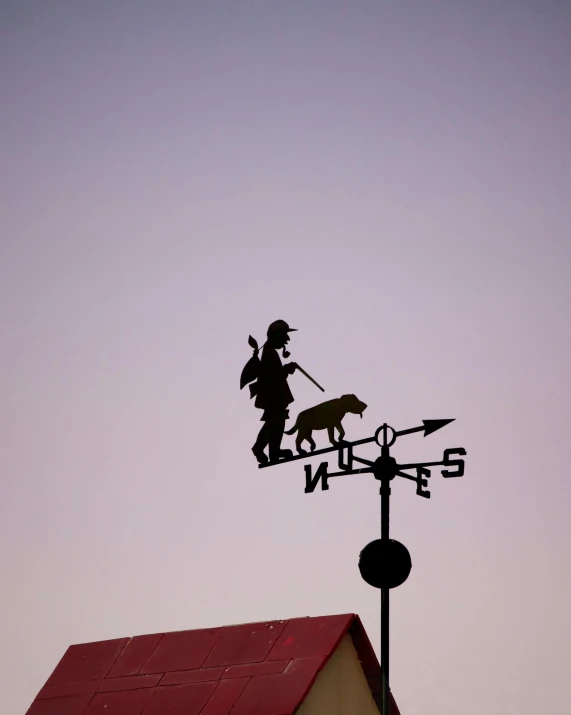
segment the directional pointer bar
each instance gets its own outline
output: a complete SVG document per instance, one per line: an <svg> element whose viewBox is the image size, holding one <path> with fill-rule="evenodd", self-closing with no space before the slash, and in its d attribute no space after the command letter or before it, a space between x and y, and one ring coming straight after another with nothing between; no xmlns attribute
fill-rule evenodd
<svg viewBox="0 0 571 715"><path fill-rule="evenodd" d="M398 466L399 470L410 469L421 467L445 466L447 466L447 462L443 461L436 462L415 463L407 464L399 464Z"/></svg>
<svg viewBox="0 0 571 715"><path fill-rule="evenodd" d="M262 465L258 465L259 469L263 468L291 462L336 451L344 447L354 446L376 441L374 437L370 437L352 442L341 441L337 445L327 448L312 451L307 453L296 455L287 459L282 459L276 462L271 462ZM371 462L354 457L352 458L356 461L359 461L367 464L371 464Z"/></svg>
<svg viewBox="0 0 571 715"><path fill-rule="evenodd" d="M424 437L425 437L442 428L455 420L453 419L442 419L438 420L423 420L423 424L424 425L396 432L395 436L400 436L417 432L424 431Z"/></svg>

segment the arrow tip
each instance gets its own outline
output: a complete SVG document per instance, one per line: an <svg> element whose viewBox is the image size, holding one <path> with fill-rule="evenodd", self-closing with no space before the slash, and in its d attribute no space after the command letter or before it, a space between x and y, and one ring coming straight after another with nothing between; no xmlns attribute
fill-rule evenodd
<svg viewBox="0 0 571 715"><path fill-rule="evenodd" d="M454 418L452 419L426 420L423 420L424 430L424 437L425 437L442 428L455 420Z"/></svg>

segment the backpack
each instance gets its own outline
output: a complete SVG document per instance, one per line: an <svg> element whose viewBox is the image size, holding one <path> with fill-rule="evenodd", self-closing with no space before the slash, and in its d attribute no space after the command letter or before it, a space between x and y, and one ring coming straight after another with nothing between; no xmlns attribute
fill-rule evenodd
<svg viewBox="0 0 571 715"><path fill-rule="evenodd" d="M253 355L243 368L240 379L240 390L249 383L254 383L249 385L250 395L251 400L257 393L258 384L254 382L259 377L260 367L260 360L258 356L259 348L256 340L251 336L248 337L248 343L253 349Z"/></svg>

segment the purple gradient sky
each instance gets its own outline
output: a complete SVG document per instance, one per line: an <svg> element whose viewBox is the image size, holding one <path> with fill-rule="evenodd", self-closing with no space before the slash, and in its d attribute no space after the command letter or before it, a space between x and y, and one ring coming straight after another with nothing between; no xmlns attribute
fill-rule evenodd
<svg viewBox="0 0 571 715"><path fill-rule="evenodd" d="M571 629L569 429L570 421L571 303L571 5L563 0L260 1L0 0L1 147L0 358L2 613L0 712L22 714L69 644L143 633L306 615L357 611L376 646L379 626L378 593L362 582L356 569L359 550L379 533L377 484L368 476L335 480L329 493L305 495L300 464L259 472L250 451L260 416L237 386L250 332L262 341L268 323L280 316L300 329L291 342L292 356L326 387L326 400L353 391L370 405L363 420L346 417L348 438L367 436L384 420L401 429L434 417L457 417L457 422L426 440L412 436L397 449L396 457L439 459L445 446L467 448L467 478L447 481L433 475L431 501L420 499L403 479L393 490L392 535L406 543L414 559L411 577L392 598L392 685L403 715L562 714L568 701ZM291 378L296 411L322 400L322 395L298 373Z"/></svg>

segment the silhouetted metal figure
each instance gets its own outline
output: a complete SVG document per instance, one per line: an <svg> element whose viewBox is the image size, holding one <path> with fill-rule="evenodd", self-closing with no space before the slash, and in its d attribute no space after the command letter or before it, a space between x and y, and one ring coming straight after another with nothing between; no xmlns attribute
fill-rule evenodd
<svg viewBox="0 0 571 715"><path fill-rule="evenodd" d="M299 367L293 362L283 365L277 351L283 348L283 357L290 357L285 347L290 340L289 333L296 330L282 320L277 320L270 325L267 332L267 340L262 349L261 360L258 356L259 349L256 341L250 336L249 343L254 349L254 355L244 368L241 378L241 388L255 380L250 386L250 396L255 398L255 406L264 411L261 419L264 423L259 433L252 450L260 465L292 457L292 450L281 450L281 443L284 432L286 419L289 417L288 406L294 399L286 379ZM266 447L269 447L269 461L265 451Z"/></svg>
<svg viewBox="0 0 571 715"><path fill-rule="evenodd" d="M337 429L339 441L344 439L345 431L341 423L347 413L358 414L362 417L367 405L361 401L353 394L348 394L320 404L312 408L307 409L299 413L294 427L284 433L290 435L297 431L296 448L299 454L306 454L301 445L304 440L309 442L311 451L315 450L316 444L312 437L313 430L327 429L330 443L336 446L335 431Z"/></svg>
<svg viewBox="0 0 571 715"><path fill-rule="evenodd" d="M256 397L255 406L264 411L261 419L264 424L252 449L260 466L291 458L294 454L288 449L280 449L285 427L285 423L289 415L288 407L294 399L287 381L288 376L297 370L305 376L322 391L324 390L308 373L295 362L283 365L277 351L283 349L282 357L287 358L291 355L285 348L290 339L289 333L298 330L291 327L283 320L277 320L270 325L267 332L267 340L262 349L261 360L259 356L260 349L256 340L251 335L247 341L254 351L253 357L248 362L241 373L240 390L249 382L250 397ZM266 447L269 447L269 461L265 451Z"/></svg>

